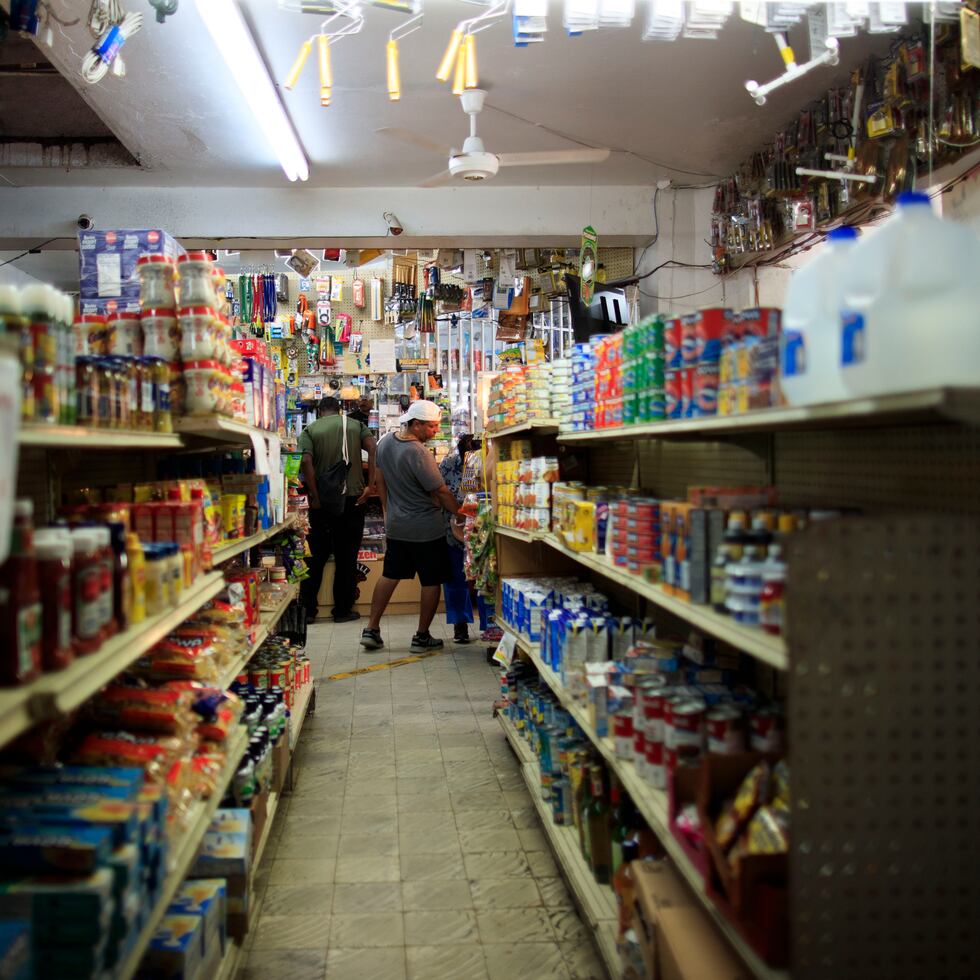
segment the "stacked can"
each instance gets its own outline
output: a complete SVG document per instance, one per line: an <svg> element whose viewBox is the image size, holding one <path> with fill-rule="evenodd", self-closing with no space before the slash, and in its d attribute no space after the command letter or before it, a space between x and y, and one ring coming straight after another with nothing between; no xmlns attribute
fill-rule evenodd
<svg viewBox="0 0 980 980"><path fill-rule="evenodd" d="M694 366L692 400L690 415L694 417L709 417L717 414L718 408L721 362L723 346L733 334L737 318L731 310L720 308L708 308L697 313L694 328Z"/></svg>
<svg viewBox="0 0 980 980"><path fill-rule="evenodd" d="M539 420L551 418L551 363L543 361L537 361L526 367L527 385L527 419L532 420Z"/></svg>
<svg viewBox="0 0 980 980"><path fill-rule="evenodd" d="M558 420L560 427L563 431L571 425L571 360L567 358L560 358L552 362L551 390L551 417Z"/></svg>
<svg viewBox="0 0 980 980"><path fill-rule="evenodd" d="M570 431L591 431L595 424L595 361L592 345L603 338L594 336L591 342L575 344L572 349L571 366L571 396L572 406Z"/></svg>
<svg viewBox="0 0 980 980"><path fill-rule="evenodd" d="M647 498L626 498L614 501L610 505L610 526L607 532L607 550L611 554L614 564L640 575L648 566L660 564L660 515L658 502Z"/></svg>
<svg viewBox="0 0 980 980"><path fill-rule="evenodd" d="M673 317L667 319L664 324L664 375L665 397L665 418L672 419L682 417L682 341L681 318Z"/></svg>
<svg viewBox="0 0 980 980"><path fill-rule="evenodd" d="M310 663L302 647L292 646L286 638L274 637L266 640L237 679L240 683L247 683L257 690L282 689L287 706L291 708L295 701L297 692L310 682Z"/></svg>
<svg viewBox="0 0 980 980"><path fill-rule="evenodd" d="M623 425L630 425L662 420L665 416L665 320L659 315L649 317L624 329L623 344Z"/></svg>
<svg viewBox="0 0 980 980"><path fill-rule="evenodd" d="M689 418L695 416L694 403L694 379L698 363L696 331L700 317L699 313L682 316L680 320L680 353L681 357L680 378L680 401L679 418Z"/></svg>
<svg viewBox="0 0 980 980"><path fill-rule="evenodd" d="M623 424L623 395L621 369L623 346L623 333L596 338L593 347L595 354L595 428L617 427Z"/></svg>
<svg viewBox="0 0 980 980"><path fill-rule="evenodd" d="M680 765L699 765L705 742L706 705L702 699L681 694L666 699L664 703L663 719L664 729L664 760L667 772L671 773Z"/></svg>

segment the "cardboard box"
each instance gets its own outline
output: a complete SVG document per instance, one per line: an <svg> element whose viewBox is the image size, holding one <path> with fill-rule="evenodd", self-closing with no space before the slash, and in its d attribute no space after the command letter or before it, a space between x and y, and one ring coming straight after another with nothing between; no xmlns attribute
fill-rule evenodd
<svg viewBox="0 0 980 980"><path fill-rule="evenodd" d="M152 980L192 980L198 973L204 961L204 922L201 916L166 914L152 939L140 965L140 977Z"/></svg>
<svg viewBox="0 0 980 980"><path fill-rule="evenodd" d="M196 915L202 918L203 924L204 958L208 961L212 960L217 947L219 960L224 953L227 936L227 888L225 879L199 879L185 881L176 894L168 911L179 915Z"/></svg>
<svg viewBox="0 0 980 980"><path fill-rule="evenodd" d="M742 964L719 933L714 924L705 912L695 907L665 907L658 910L657 941L657 980L751 980L751 973Z"/></svg>
<svg viewBox="0 0 980 980"><path fill-rule="evenodd" d="M138 259L145 254L163 254L174 260L184 251L177 241L164 231L158 229L82 231L78 234L79 251L79 291L82 313L103 313L119 311L139 312L140 307L141 283L136 271Z"/></svg>

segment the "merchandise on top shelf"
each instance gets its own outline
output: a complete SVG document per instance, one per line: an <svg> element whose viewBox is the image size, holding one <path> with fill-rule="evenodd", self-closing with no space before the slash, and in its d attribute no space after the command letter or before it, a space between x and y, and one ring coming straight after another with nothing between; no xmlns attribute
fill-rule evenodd
<svg viewBox="0 0 980 980"><path fill-rule="evenodd" d="M794 272L787 289L781 342L780 373L781 392L788 403L794 405L835 401L847 396L842 377L840 316L843 280L857 241L857 230L851 227L841 227L828 233L826 249Z"/></svg>
<svg viewBox="0 0 980 980"><path fill-rule="evenodd" d="M621 369L623 345L623 332L605 336L598 336L593 339L592 348L595 359L595 428L617 427L623 425L623 387Z"/></svg>
<svg viewBox="0 0 980 980"><path fill-rule="evenodd" d="M571 385L570 389L571 409L564 422L570 431L591 431L595 426L595 399L596 395L595 378L596 359L594 345L602 339L604 335L595 335L590 342L573 344L571 358Z"/></svg>
<svg viewBox="0 0 980 980"><path fill-rule="evenodd" d="M873 234L868 234L854 247L843 279L841 315L841 362L844 387L855 397L941 386L976 385L980 360L980 280L975 273L980 266L980 238L970 227L934 216L927 194L909 193L899 195L897 211Z"/></svg>
<svg viewBox="0 0 980 980"><path fill-rule="evenodd" d="M622 424L629 425L658 421L666 418L665 385L665 321L661 315L648 317L636 324L631 324L625 327L622 334L622 395L623 399Z"/></svg>

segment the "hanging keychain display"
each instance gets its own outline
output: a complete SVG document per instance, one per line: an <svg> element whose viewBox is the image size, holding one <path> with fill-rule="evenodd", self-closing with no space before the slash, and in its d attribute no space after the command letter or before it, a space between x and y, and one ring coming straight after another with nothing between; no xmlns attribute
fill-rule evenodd
<svg viewBox="0 0 980 980"><path fill-rule="evenodd" d="M287 387L292 387L297 384L298 376L298 370L299 348L294 342L290 342L284 347L283 352L286 357L286 383Z"/></svg>

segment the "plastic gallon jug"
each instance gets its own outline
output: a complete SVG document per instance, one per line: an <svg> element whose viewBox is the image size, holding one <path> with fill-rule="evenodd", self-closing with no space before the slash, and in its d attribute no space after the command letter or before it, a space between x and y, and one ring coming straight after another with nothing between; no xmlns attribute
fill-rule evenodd
<svg viewBox="0 0 980 980"><path fill-rule="evenodd" d="M980 238L968 227L940 219L932 211L928 195L916 192L899 195L896 213L876 232L862 239L852 250L844 283L841 310L841 362L844 385L853 397L929 388L942 385L978 385L980 378Z"/></svg>
<svg viewBox="0 0 980 980"><path fill-rule="evenodd" d="M794 273L789 282L783 314L783 330L781 338L781 387L788 404L801 405L838 400L848 396L841 376L840 317L843 278L857 240L857 231L851 227L842 227L829 232L826 248Z"/></svg>

